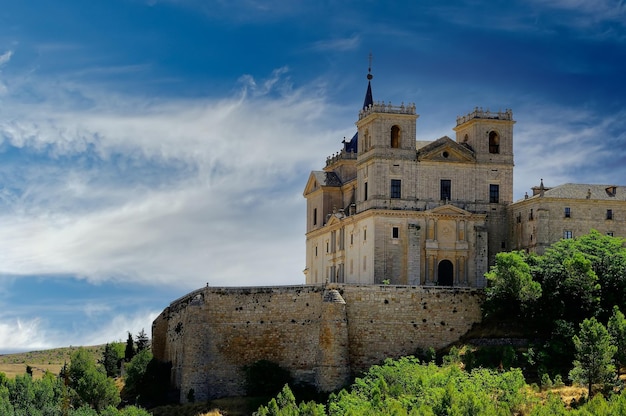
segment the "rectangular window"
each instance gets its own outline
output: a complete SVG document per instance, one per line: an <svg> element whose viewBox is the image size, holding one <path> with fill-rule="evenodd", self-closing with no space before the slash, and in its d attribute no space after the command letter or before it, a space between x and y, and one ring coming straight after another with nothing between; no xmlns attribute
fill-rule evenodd
<svg viewBox="0 0 626 416"><path fill-rule="evenodd" d="M613 213L612 209L607 209L606 214L606 219L608 220L612 220L613 218Z"/></svg>
<svg viewBox="0 0 626 416"><path fill-rule="evenodd" d="M451 200L451 180L443 179L442 179L440 183L440 199L443 200Z"/></svg>
<svg viewBox="0 0 626 416"><path fill-rule="evenodd" d="M394 239L398 239L399 237L399 228L397 227L393 227L392 230L392 238Z"/></svg>
<svg viewBox="0 0 626 416"><path fill-rule="evenodd" d="M564 210L564 217L566 218L570 218L571 216L571 211L570 207L565 207Z"/></svg>
<svg viewBox="0 0 626 416"><path fill-rule="evenodd" d="M610 237L614 236L614 233L612 232L607 232L606 235L608 236L612 236Z"/></svg>
<svg viewBox="0 0 626 416"><path fill-rule="evenodd" d="M366 181L364 184L364 201L367 201L368 199L368 184Z"/></svg>
<svg viewBox="0 0 626 416"><path fill-rule="evenodd" d="M366 241L367 235L366 231L368 230L364 229L363 232L363 241Z"/></svg>
<svg viewBox="0 0 626 416"><path fill-rule="evenodd" d="M317 225L317 208L314 208L313 213L313 225Z"/></svg>
<svg viewBox="0 0 626 416"><path fill-rule="evenodd" d="M344 250L345 248L345 228L341 228L339 231L339 250Z"/></svg>
<svg viewBox="0 0 626 416"><path fill-rule="evenodd" d="M402 198L401 197L401 180L397 179L391 179L391 192L390 197L396 199Z"/></svg>
<svg viewBox="0 0 626 416"><path fill-rule="evenodd" d="M495 184L490 184L489 189L489 199L490 203L499 203L499 185Z"/></svg>
<svg viewBox="0 0 626 416"><path fill-rule="evenodd" d="M350 235L350 245L353 245L354 243L354 237L352 232Z"/></svg>
<svg viewBox="0 0 626 416"><path fill-rule="evenodd" d="M533 220L534 218L533 213L533 209L530 209L529 218L529 220Z"/></svg>
<svg viewBox="0 0 626 416"><path fill-rule="evenodd" d="M573 234L571 230L565 230L564 233L564 239L571 239L573 238Z"/></svg>
<svg viewBox="0 0 626 416"><path fill-rule="evenodd" d="M315 257L318 257L318 246L315 246Z"/></svg>
<svg viewBox="0 0 626 416"><path fill-rule="evenodd" d="M517 223L521 223L521 213L518 213L517 218Z"/></svg>
<svg viewBox="0 0 626 416"><path fill-rule="evenodd" d="M366 271L367 260L367 256L364 256L363 259L363 271Z"/></svg>

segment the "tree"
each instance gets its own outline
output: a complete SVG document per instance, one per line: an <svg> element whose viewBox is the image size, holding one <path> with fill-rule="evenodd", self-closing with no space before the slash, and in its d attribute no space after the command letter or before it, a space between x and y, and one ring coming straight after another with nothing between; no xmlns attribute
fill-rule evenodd
<svg viewBox="0 0 626 416"><path fill-rule="evenodd" d="M106 376L104 369L97 369L94 358L82 347L72 354L69 369L69 379L70 387L77 393L74 399L76 407L86 404L99 411L110 405L117 406L120 401L120 396L114 381Z"/></svg>
<svg viewBox="0 0 626 416"><path fill-rule="evenodd" d="M489 282L489 286L486 290L487 298L484 305L485 315L496 314L504 314L508 316L512 315L518 317L526 314L533 309L534 304L541 296L542 292L541 285L532 278L530 266L526 263L524 252L502 252L497 254L495 264L485 276Z"/></svg>
<svg viewBox="0 0 626 416"><path fill-rule="evenodd" d="M593 384L606 385L614 375L615 369L613 362L613 358L618 348L612 344L612 339L606 328L594 317L583 321L580 325L580 333L572 338L575 348L575 359L573 363L574 367L569 374L569 378L574 382L587 385L588 389L588 396L591 397Z"/></svg>
<svg viewBox="0 0 626 416"><path fill-rule="evenodd" d="M612 315L609 319L607 326L607 328L612 338L613 343L617 349L615 356L616 359L617 375L619 379L621 365L622 366L626 365L626 319L624 315L620 310L618 306L614 306Z"/></svg>
<svg viewBox="0 0 626 416"><path fill-rule="evenodd" d="M625 239L600 234L596 229L587 234L573 239L565 239L553 244L538 261L533 268L533 275L541 284L544 294L541 302L542 314L545 322L551 322L557 319L563 319L578 324L584 319L594 315L603 320L607 319L614 305L624 304L626 300L626 249L623 244Z"/></svg>
<svg viewBox="0 0 626 416"><path fill-rule="evenodd" d="M139 352L147 349L150 348L150 341L143 328L142 329L136 336L136 348L137 352Z"/></svg>
<svg viewBox="0 0 626 416"><path fill-rule="evenodd" d="M153 357L151 350L145 349L138 352L126 366L125 384L124 391L125 396L135 401L142 393L145 387L143 381L149 364Z"/></svg>
<svg viewBox="0 0 626 416"><path fill-rule="evenodd" d="M132 334L128 331L128 337L126 343L124 358L126 362L130 362L134 356L136 352L135 347L135 345Z"/></svg>
<svg viewBox="0 0 626 416"><path fill-rule="evenodd" d="M124 344L120 342L113 343L107 343L103 352L103 356L99 363L102 364L105 370L108 377L117 377L120 373L121 363L124 357Z"/></svg>

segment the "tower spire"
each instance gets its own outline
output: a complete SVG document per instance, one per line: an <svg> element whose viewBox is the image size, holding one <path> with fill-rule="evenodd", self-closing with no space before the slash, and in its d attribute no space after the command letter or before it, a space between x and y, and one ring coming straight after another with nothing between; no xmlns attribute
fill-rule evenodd
<svg viewBox="0 0 626 416"><path fill-rule="evenodd" d="M370 52L369 56L368 75L367 73L368 85L363 105L363 109L365 109L371 105L373 105L373 100L371 86L371 80L373 77L372 73L371 75L371 71L373 56L371 52Z"/></svg>

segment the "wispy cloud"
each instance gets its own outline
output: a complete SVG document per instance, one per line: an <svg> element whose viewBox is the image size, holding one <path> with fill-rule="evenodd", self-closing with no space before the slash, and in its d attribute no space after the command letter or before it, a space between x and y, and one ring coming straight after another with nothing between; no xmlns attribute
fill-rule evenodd
<svg viewBox="0 0 626 416"><path fill-rule="evenodd" d="M12 352L52 348L56 344L47 338L47 333L40 319L24 320L16 319L8 322L0 322L0 352Z"/></svg>
<svg viewBox="0 0 626 416"><path fill-rule="evenodd" d="M351 51L356 49L360 46L361 42L360 35L354 34L348 37L335 38L323 40L318 41L313 44L313 49L320 51L327 51L340 52Z"/></svg>
<svg viewBox="0 0 626 416"><path fill-rule="evenodd" d="M0 353L6 353L39 350L72 345L100 345L111 342L124 341L128 331L134 336L143 329L150 337L151 331L151 324L160 312L154 311L143 311L134 313L109 315L106 323L93 325L89 327L67 328L53 327L50 322L45 319L39 318L24 319L18 318L0 320Z"/></svg>
<svg viewBox="0 0 626 416"><path fill-rule="evenodd" d="M97 104L89 112L46 106L13 106L15 112L8 122L0 122L0 137L4 138L3 188L0 193L0 223L3 229L0 245L0 271L15 275L48 274L78 275L95 281L121 278L153 284L160 283L182 285L192 288L202 285L243 285L302 282L303 251L304 243L302 181L310 169L320 168L324 155L335 152L345 131L335 126L349 124L337 119L332 109L315 90L284 88L281 68L252 93L221 100L184 100L147 104L129 99L121 109L102 104L118 100L85 91Z"/></svg>
<svg viewBox="0 0 626 416"><path fill-rule="evenodd" d="M612 114L603 113L599 114L589 111L556 106L537 106L523 112L523 119L517 121L515 137L515 161L516 198L522 197L524 192L537 185L542 177L546 186L553 186L568 182L609 184L614 183L624 184L622 178L626 177L626 166L623 162L626 157L626 151L621 144L625 138L626 115L624 111Z"/></svg>
<svg viewBox="0 0 626 416"><path fill-rule="evenodd" d="M10 51L10 50L0 55L0 67L4 65L9 62L13 54L13 51Z"/></svg>

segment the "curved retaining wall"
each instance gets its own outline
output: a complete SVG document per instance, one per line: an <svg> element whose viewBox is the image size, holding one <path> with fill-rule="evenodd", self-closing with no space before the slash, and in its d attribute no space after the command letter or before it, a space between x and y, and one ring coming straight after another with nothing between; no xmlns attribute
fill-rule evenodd
<svg viewBox="0 0 626 416"><path fill-rule="evenodd" d="M172 363L172 385L179 389L181 401L185 401L189 390L193 388L197 400L245 394L243 367L262 359L269 360L289 370L295 381L314 385L321 391L332 391L345 385L351 378L388 358L414 354L418 348L442 348L456 341L481 319L482 291L476 289L379 285L353 285L328 284L295 286L232 288L207 287L193 292L171 303L154 321L152 331L154 357L162 361Z"/></svg>

